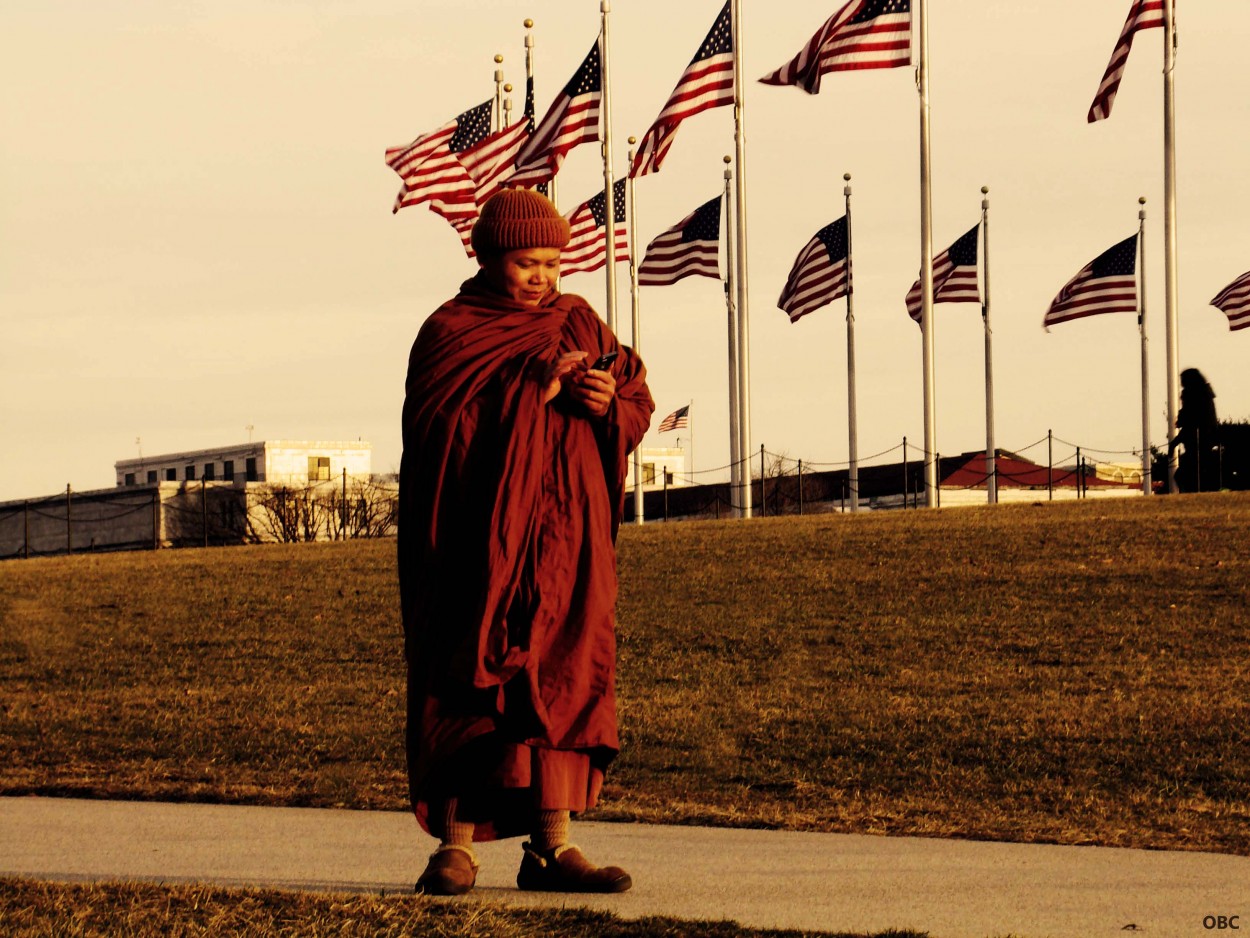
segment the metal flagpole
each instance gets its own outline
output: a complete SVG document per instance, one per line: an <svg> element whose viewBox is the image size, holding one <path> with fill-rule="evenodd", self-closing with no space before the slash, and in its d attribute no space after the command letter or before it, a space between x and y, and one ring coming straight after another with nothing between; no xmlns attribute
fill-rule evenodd
<svg viewBox="0 0 1250 938"><path fill-rule="evenodd" d="M931 228L930 157L929 100L927 66L928 26L925 0L918 0L919 63L917 73L917 84L920 100L921 254L923 394L924 418L924 472L926 507L936 507L937 467L933 459L936 448L936 434L934 394L934 369L932 240Z"/></svg>
<svg viewBox="0 0 1250 938"><path fill-rule="evenodd" d="M631 303L632 344L635 353L640 353L640 301L637 271L638 263L638 251L636 231L635 186L634 176L630 175L626 179L627 201L627 214ZM639 444L633 451L633 468L634 482L633 491L635 524L640 525L644 524L644 499L642 475L642 458ZM633 163L636 138L632 135L628 139L630 147L628 152L629 164Z"/></svg>
<svg viewBox="0 0 1250 938"><path fill-rule="evenodd" d="M733 0L731 15L732 19L735 100L734 104L736 156L737 294L739 413L739 432L740 458L744 475L741 504L743 517L750 518L752 514L752 493L748 458L751 435L750 408L750 380L747 228L746 221L744 84L742 76L742 51L741 0Z"/></svg>
<svg viewBox="0 0 1250 938"><path fill-rule="evenodd" d="M1145 260L1144 230L1146 197L1139 197L1139 203L1143 206L1139 211L1138 263L1139 298L1138 307L1141 343L1142 393L1142 477L1143 495L1150 495L1152 490L1151 481L1148 391L1148 353L1146 321Z"/></svg>
<svg viewBox="0 0 1250 938"><path fill-rule="evenodd" d="M495 87L495 103L492 114L492 131L502 130L504 71L498 67L505 60L502 54L495 54L494 59L497 66L494 73Z"/></svg>
<svg viewBox="0 0 1250 938"><path fill-rule="evenodd" d="M687 408L687 425L689 442L690 456L688 463L688 482L693 485L694 465L694 456L695 455L693 425L694 421L693 412L693 399L691 399Z"/></svg>
<svg viewBox="0 0 1250 938"><path fill-rule="evenodd" d="M503 127L507 128L511 126L511 113L513 106L511 95L513 87L510 83L505 83L504 90L506 95L503 105L504 110Z"/></svg>
<svg viewBox="0 0 1250 938"><path fill-rule="evenodd" d="M1164 166L1165 200L1164 209L1166 302L1165 307L1166 339L1168 444L1167 485L1169 493L1175 494L1178 490L1175 477L1177 463L1176 450L1171 446L1176 432L1176 422L1179 405L1179 347L1177 262L1175 121L1174 78L1176 40L1174 0L1164 0Z"/></svg>
<svg viewBox="0 0 1250 938"><path fill-rule="evenodd" d="M724 215L726 236L726 277L724 283L728 329L728 368L730 451L730 513L732 517L741 517L741 480L743 464L740 439L737 322L735 312L734 290L735 282L733 260L734 256L733 217L730 211L732 203L732 158L726 154L724 158L725 165Z"/></svg>
<svg viewBox="0 0 1250 938"><path fill-rule="evenodd" d="M850 509L853 514L858 511L858 473L856 381L853 298L852 231L851 216L851 174L844 173L844 188L846 223L847 252L846 269L847 273L846 312L847 342L849 466L848 479L850 493Z"/></svg>
<svg viewBox="0 0 1250 938"><path fill-rule="evenodd" d="M526 18L523 23L526 30L524 42L526 53L527 97L531 97L529 93L533 86L534 70L534 48L535 44L532 32L534 21L530 18ZM558 206L556 180L554 176L547 183L547 195L552 204ZM534 118L532 114L526 117L530 122L532 131ZM560 278L557 274L556 283L556 289L560 289Z"/></svg>
<svg viewBox="0 0 1250 938"><path fill-rule="evenodd" d="M616 333L616 286L614 181L611 154L611 102L609 72L609 22L610 0L601 0L601 63L602 129L601 144L604 168L606 262L605 267L607 324L610 331Z"/></svg>
<svg viewBox="0 0 1250 938"><path fill-rule="evenodd" d="M984 272L984 291L982 304L985 350L986 463L986 478L987 504L996 504L998 500L998 483L996 471L996 460L992 350L992 333L990 313L990 271L989 254L988 187L983 186L981 190L983 197L981 205L982 213L983 264Z"/></svg>

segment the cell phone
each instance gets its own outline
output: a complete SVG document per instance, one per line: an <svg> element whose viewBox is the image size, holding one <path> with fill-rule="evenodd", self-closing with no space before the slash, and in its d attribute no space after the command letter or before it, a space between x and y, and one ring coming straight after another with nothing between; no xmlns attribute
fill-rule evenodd
<svg viewBox="0 0 1250 938"><path fill-rule="evenodd" d="M607 370L616 359L619 353L616 349L602 355L598 358L589 366L590 370Z"/></svg>

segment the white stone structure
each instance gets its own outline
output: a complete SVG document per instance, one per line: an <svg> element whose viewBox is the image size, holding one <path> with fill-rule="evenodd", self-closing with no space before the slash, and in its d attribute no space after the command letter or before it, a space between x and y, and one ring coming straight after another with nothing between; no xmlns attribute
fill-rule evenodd
<svg viewBox="0 0 1250 938"><path fill-rule="evenodd" d="M647 491L665 488L665 473L668 487L688 485L690 481L687 474L687 456L684 448L640 448L642 468L643 489ZM634 483L634 462L632 454L627 463L626 492L632 491Z"/></svg>
<svg viewBox="0 0 1250 938"><path fill-rule="evenodd" d="M115 463L116 485L122 487L160 483L193 481L246 483L250 482L297 486L342 479L344 469L349 478L370 478L372 447L367 441L263 441L120 460Z"/></svg>

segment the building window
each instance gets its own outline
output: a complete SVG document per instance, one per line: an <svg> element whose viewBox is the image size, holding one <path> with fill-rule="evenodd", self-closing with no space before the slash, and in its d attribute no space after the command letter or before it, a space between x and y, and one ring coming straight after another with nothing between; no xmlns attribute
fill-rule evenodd
<svg viewBox="0 0 1250 938"><path fill-rule="evenodd" d="M165 477L166 481L177 481L176 468L167 468L165 471Z"/></svg>
<svg viewBox="0 0 1250 938"><path fill-rule="evenodd" d="M673 484L673 472L668 469L664 469L664 482L667 486Z"/></svg>
<svg viewBox="0 0 1250 938"><path fill-rule="evenodd" d="M656 467L654 463L643 463L642 468L642 480L644 485L651 485L655 484L656 476Z"/></svg>
<svg viewBox="0 0 1250 938"><path fill-rule="evenodd" d="M215 463L208 463L204 465L203 479L206 481L211 481L215 480Z"/></svg>
<svg viewBox="0 0 1250 938"><path fill-rule="evenodd" d="M248 482L254 482L258 481L256 461L255 457L248 457L245 462L245 480Z"/></svg>
<svg viewBox="0 0 1250 938"><path fill-rule="evenodd" d="M148 470L146 478L148 484L153 484L157 483L158 479L158 475L157 470Z"/></svg>
<svg viewBox="0 0 1250 938"><path fill-rule="evenodd" d="M124 486L133 486L136 484L136 480L135 473L126 473L124 476Z"/></svg>
<svg viewBox="0 0 1250 938"><path fill-rule="evenodd" d="M308 478L309 482L326 481L330 480L330 460L328 456L308 456Z"/></svg>
<svg viewBox="0 0 1250 938"><path fill-rule="evenodd" d="M190 481L195 480L196 476L196 470L194 465L187 465L185 468L185 480Z"/></svg>
<svg viewBox="0 0 1250 938"><path fill-rule="evenodd" d="M232 460L223 460L223 481L233 481L234 477L234 464Z"/></svg>

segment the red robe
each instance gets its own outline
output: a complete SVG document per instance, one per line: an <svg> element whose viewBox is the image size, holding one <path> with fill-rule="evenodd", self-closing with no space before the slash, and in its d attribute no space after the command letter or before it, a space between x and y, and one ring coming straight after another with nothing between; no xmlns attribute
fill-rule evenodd
<svg viewBox="0 0 1250 938"><path fill-rule="evenodd" d="M614 694L616 569L614 541L623 511L626 459L645 433L654 408L641 359L617 340L583 298L550 293L538 307L526 307L490 289L479 273L423 324L411 352L403 414L403 453L400 475L399 570L408 670L407 755L412 806L423 827L440 836L439 821L429 815L430 804L454 795L482 839L528 832L534 806L529 777L531 749L550 755L545 774L569 752L587 754L596 775L574 809L593 802L602 770L619 750ZM621 353L610 369L617 383L615 397L604 417L591 417L565 393L544 405L541 380L547 366L565 351L585 350L589 361L614 348Z"/></svg>

